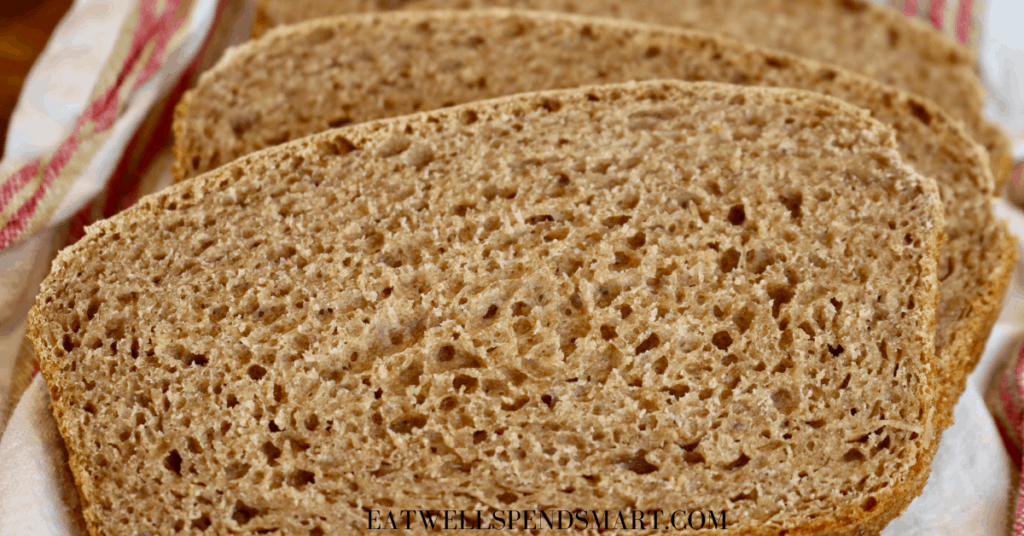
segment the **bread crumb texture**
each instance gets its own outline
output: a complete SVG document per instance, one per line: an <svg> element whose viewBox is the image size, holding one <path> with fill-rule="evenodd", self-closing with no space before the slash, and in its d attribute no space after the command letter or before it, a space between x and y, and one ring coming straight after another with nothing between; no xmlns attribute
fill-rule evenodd
<svg viewBox="0 0 1024 536"><path fill-rule="evenodd" d="M334 130L260 152L146 199L120 215L90 227L85 238L60 254L31 315L31 331L93 533L338 534L366 531L368 509L463 509L728 510L729 533L876 532L903 509L924 484L935 442L931 417L938 239L943 220L935 187L900 162L892 132L841 101L801 92L667 81L522 95Z"/></svg>
<svg viewBox="0 0 1024 536"><path fill-rule="evenodd" d="M493 10L457 12L407 12L341 17L279 28L236 50L202 78L176 111L176 173L179 179L198 175L251 152L335 127L528 91L644 79L675 79L805 89L830 95L871 111L872 117L894 128L901 158L918 172L937 181L945 207L944 241L939 258L940 296L936 338L937 372L943 382L939 404L949 419L997 316L1015 258L1016 242L991 212L993 181L985 154L958 122L930 101L836 67L704 33L611 20L548 13Z"/></svg>
<svg viewBox="0 0 1024 536"><path fill-rule="evenodd" d="M1003 129L985 118L985 91L977 75L978 65L974 52L937 31L926 22L905 16L895 9L867 0L586 0L260 0L254 28L256 36L275 26L329 16L364 12L498 8L533 9L602 17L611 17L659 25L678 26L723 34L761 46L789 52L843 67L935 101L964 123L972 134L990 153L994 175L1000 183L1008 178L1013 161L1013 146Z"/></svg>

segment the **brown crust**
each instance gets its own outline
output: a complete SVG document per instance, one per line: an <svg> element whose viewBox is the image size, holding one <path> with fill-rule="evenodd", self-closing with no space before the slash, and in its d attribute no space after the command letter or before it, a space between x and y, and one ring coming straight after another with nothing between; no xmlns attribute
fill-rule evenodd
<svg viewBox="0 0 1024 536"><path fill-rule="evenodd" d="M970 344L967 349L970 359L962 361L958 367L952 371L956 374L953 380L944 382L947 386L939 398L939 406L946 408L948 424L952 424L953 411L960 396L966 388L967 378L979 361L992 328L999 317L1004 299L1012 277L1015 264L1018 258L1017 241L1009 231L1005 222L998 220L995 224L1000 230L1002 244L999 250L999 262L985 281L985 293L970 304L972 309L981 313L971 316Z"/></svg>
<svg viewBox="0 0 1024 536"><path fill-rule="evenodd" d="M979 118L970 128L977 140L987 151L995 183L997 189L1001 188L1011 176L1014 162L1012 140L1002 127L983 118Z"/></svg>
<svg viewBox="0 0 1024 536"><path fill-rule="evenodd" d="M266 5L268 0L258 0L256 7L251 34L252 38L255 39L260 37L273 26L267 11Z"/></svg>
<svg viewBox="0 0 1024 536"><path fill-rule="evenodd" d="M193 88L185 92L175 107L173 115L172 128L173 137L175 141L173 145L174 161L172 172L174 182L180 182L188 178L187 164L188 156L185 150L185 144L181 141L185 139L186 133L185 125L190 114L191 104L191 100L196 90L197 89Z"/></svg>
<svg viewBox="0 0 1024 536"><path fill-rule="evenodd" d="M136 218L147 218L167 202L194 203L204 196L195 193L215 189L218 183L261 161L272 162L280 155L291 154L333 139L334 133L326 133L250 155L195 180L179 184L158 194L144 198L134 207L110 220L89 227L86 238L62 252L46 282L29 317L30 332L41 360L44 374L51 383L51 392L54 399L54 412L59 422L67 409L67 400L60 396L61 385L55 348L45 343L45 305L59 288L58 282L70 271L93 261L81 254L96 237L118 230L122 224ZM848 505L831 516L819 519L790 533L795 534L829 533L847 535L876 533L899 514L922 489L938 442L936 431L930 427L921 440L923 450L911 472L912 478L887 488L875 508L867 513L857 505ZM932 290L921 296L921 310L934 311L937 299L936 262L939 246L936 229L931 229L928 252L921 266L924 290ZM98 516L96 503L86 501L95 493L81 468L82 463L77 454L70 452L75 473L83 494L87 522L97 523ZM547 106L549 97L567 97L581 92L569 90L500 99L485 104L498 110L508 104L522 104L531 100L538 108ZM926 210L933 221L941 221L942 209L934 184L922 181L917 183L931 199ZM388 121L358 125L345 129L345 134L353 139L368 136ZM927 369L922 373L929 379L920 392L922 405L928 408L933 395L929 384L934 381L934 371ZM471 104L432 113L453 118L464 111L481 105ZM654 82L627 86L631 92L657 86L672 87L682 84ZM817 96L813 98L831 101L832 106L859 114L852 106L826 97ZM780 89L748 90L779 95L798 95L803 92ZM921 338L934 331L934 315L930 313L930 325L920 325ZM753 534L771 534L770 529L762 528ZM420 114L404 121L416 121L428 114ZM921 352L931 354L930 345L925 345ZM703 84L708 87L729 87L713 84ZM933 416L924 416L924 421L929 422ZM67 438L66 430L62 427L60 432Z"/></svg>
<svg viewBox="0 0 1024 536"><path fill-rule="evenodd" d="M76 484L82 509L82 513L90 536L100 536L97 515L89 499L94 493L79 454L72 449L67 448L68 462ZM49 348L42 343L35 322L36 311L34 307L29 316L29 323L28 336L32 341L38 360L40 371L44 378L58 378L59 371L54 370L54 360ZM62 398L60 383L53 380L47 380L47 386L51 400L51 404L58 430L65 445L69 445L71 438L70 432L66 430L66 420L62 418L64 414L69 408ZM41 357L45 355L46 359Z"/></svg>

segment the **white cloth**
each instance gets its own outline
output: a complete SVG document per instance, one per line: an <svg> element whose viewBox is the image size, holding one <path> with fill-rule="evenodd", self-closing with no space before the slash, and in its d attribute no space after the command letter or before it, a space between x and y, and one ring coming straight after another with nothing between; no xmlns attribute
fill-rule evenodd
<svg viewBox="0 0 1024 536"><path fill-rule="evenodd" d="M979 63L990 93L986 113L992 118L1002 123L1014 142L1016 160L1024 159L1024 33L1020 27L1024 19L1024 3L1019 0L986 0L986 13L979 43Z"/></svg>
<svg viewBox="0 0 1024 536"><path fill-rule="evenodd" d="M927 486L905 513L882 532L887 536L1006 534L1011 514L1011 463L981 396L1003 357L1016 352L1024 338L1024 265L1018 263L1017 273L1001 317L990 338L983 357L955 411L955 424L944 432ZM60 141L90 93L98 70L111 47L130 0L77 0L32 71L12 120L6 160L0 164L0 170L28 160ZM37 377L18 405L0 442L0 530L4 535L60 536L84 534L82 527L75 525L77 500L42 378ZM1013 25L1024 19L1012 15L1023 7L1018 0L992 0L984 24L982 61L992 92L991 116L1006 123L1014 133L1024 132L1024 90L1024 40ZM49 248L49 238L41 234L19 247L0 253L0 400L5 399L12 367L24 329L24 315L39 282L27 280ZM143 92L131 104L131 114L144 114L192 56L185 50L153 80L149 93ZM65 217L86 202L91 189L104 175L103 166L77 188L62 213ZM996 213L1009 220L1016 235L1024 237L1024 213L1000 201ZM205 34L203 19L188 21L196 35ZM126 144L133 126L113 137ZM195 12L209 16L210 9ZM214 0L195 0L212 5Z"/></svg>
<svg viewBox="0 0 1024 536"><path fill-rule="evenodd" d="M75 487L68 469L62 441L51 413L50 400L41 377L37 377L21 400L0 443L0 523L4 536L70 536L84 533L76 523L80 516L73 510L78 507Z"/></svg>

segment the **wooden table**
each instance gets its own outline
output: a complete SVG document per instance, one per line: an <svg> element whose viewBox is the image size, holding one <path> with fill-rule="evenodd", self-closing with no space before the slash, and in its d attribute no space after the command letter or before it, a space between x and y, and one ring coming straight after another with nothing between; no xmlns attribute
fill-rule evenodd
<svg viewBox="0 0 1024 536"><path fill-rule="evenodd" d="M71 6L73 0L9 0L0 4L0 158L2 158L10 116L16 104L23 83L32 65L45 46L56 25Z"/></svg>

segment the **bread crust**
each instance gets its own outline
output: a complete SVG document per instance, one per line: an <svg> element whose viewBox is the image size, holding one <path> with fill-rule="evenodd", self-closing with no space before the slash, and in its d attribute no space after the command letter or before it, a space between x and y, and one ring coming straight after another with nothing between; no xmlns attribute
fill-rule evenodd
<svg viewBox="0 0 1024 536"><path fill-rule="evenodd" d="M274 29L262 39L239 47L212 70L182 100L175 113L176 180L210 168L191 169L190 163L215 149L227 160L245 153L236 147L266 147L261 138L234 137L230 143L207 139L211 116L222 117L213 130L231 135L226 124L272 107L248 100L248 93L229 101L218 98L249 86L258 87L277 110L287 93L294 109L264 121L297 137L327 128L326 117L332 109L345 109L355 123L413 111L408 102L418 98L424 108L545 88L531 85L596 83L597 77L584 71L580 78L564 64L605 68L604 78L685 78L815 90L871 110L875 118L896 128L903 158L942 186L947 213L946 234L952 238L944 245L941 263L952 267L943 279L938 344L938 372L943 386L939 401L944 427L952 423L953 408L981 354L1015 260L1015 245L1004 224L993 217L988 207L995 189L985 152L972 140L963 126L931 102L841 69L708 34L633 23L560 14L496 10L475 12L403 12L322 19ZM373 82L367 75L341 67L328 67L312 87L322 87L332 78L368 84L381 97L363 100L363 89L317 108L324 98L318 89L304 101L296 88L263 84L240 76L250 71L278 71L283 62L329 53L320 48L335 40L342 50L356 50L361 41L375 48L390 35L403 36L385 48L410 51L383 57L416 65L426 57L459 64L471 71L482 71L492 62L502 65L551 65L557 76L530 78L528 72L503 81L493 68L487 89L453 87L454 74L430 71L406 93ZM504 36L516 24L525 39L544 40L537 53L523 58L518 41L498 39L475 45L467 55L447 54L461 46L457 37L452 43L445 32L460 36L482 27ZM599 57L576 47L589 39L608 52ZM662 52L653 59L645 56L651 46ZM395 100L395 107L385 109L374 103ZM603 66L607 60L622 66L618 72ZM313 117L308 123L287 117ZM486 60L473 61L481 49ZM310 38L332 32L334 38ZM336 91L343 93L350 90L342 83ZM266 59L271 50L278 63ZM235 114L225 109L249 109ZM704 62L713 67L693 69Z"/></svg>
<svg viewBox="0 0 1024 536"><path fill-rule="evenodd" d="M112 497L98 495L94 475L110 466L109 451L90 452L70 424L84 418L107 419L102 408L94 407L89 385L68 384L76 367L92 367L98 363L119 362L85 356L106 355L108 342L100 339L98 347L89 338L61 343L61 333L76 322L68 316L68 307L87 324L84 330L104 330L114 338L118 331L114 308L92 303L87 288L83 294L69 294L69 285L88 284L111 285L125 283L102 274L104 259L94 257L93 249L111 254L134 251L130 237L149 238L153 234L133 225L156 225L166 217L172 228L162 227L164 232L179 232L205 250L217 246L179 226L176 213L207 206L209 219L224 202L249 206L261 200L289 199L287 190L275 191L285 184L266 176L287 166L315 162L318 157L384 159L408 149L407 165L422 166L424 151L416 149L417 133L447 125L451 132L489 132L489 126L511 125L516 116L563 118L595 99L624 107L638 101L642 112L648 104L686 98L725 103L739 97L758 104L766 102L795 107L808 115L823 114L820 119L836 117L851 123L843 129L862 140L875 140L889 157L877 161L893 174L897 195L906 195L915 202L913 213L922 218L910 237L918 256L912 281L914 306L903 311L913 331L902 336L909 337L902 375L910 366L919 382L914 384L915 405L922 413L906 417L920 426L917 433L904 430L907 448L915 445L912 465L905 470L906 478L874 492L874 504L844 503L812 522L794 521L786 526L790 534L873 534L898 515L921 490L937 445L933 386L936 379L931 367L938 287L936 262L943 211L936 186L897 161L893 134L857 108L828 97L793 90L745 88L715 84L687 84L675 82L650 82L529 94L470 104L417 115L362 124L309 137L243 157L229 165L146 198L118 216L90 226L84 239L61 252L29 317L30 331L53 397L55 415L61 423L60 430L68 444L86 508L86 521L109 529L89 528L96 533L115 532L125 511L103 512ZM143 406L153 407L163 426L171 427L173 418L157 401L124 391ZM776 534L783 527L742 524L725 534ZM201 365L220 358L215 355L186 355L171 358ZM167 471L189 474L179 455L176 463L168 457ZM137 288L140 295L122 294L129 305L132 300L147 300L153 289ZM121 359L130 359L126 341L112 352ZM163 314L144 308L137 310L138 315L173 314L177 306L171 305ZM145 256L162 257L161 242ZM303 171L296 171L298 180L318 180ZM192 253L175 253L186 266ZM397 133L415 138L407 143L396 139ZM195 397L210 397L208 384ZM255 190L249 180L263 181L267 184ZM348 179L332 178L332 184L346 185ZM744 219L729 215L732 225L739 225ZM797 208L786 208L794 219L800 214ZM73 306L66 302L72 295L81 299ZM133 350L144 360L147 349ZM268 398L280 398L272 388ZM136 315L134 304L125 309ZM252 208L253 214L261 214L260 208ZM242 507L242 520L249 520ZM201 269L201 264L192 264L192 269ZM116 393L111 403L121 400ZM649 472L643 467L637 474Z"/></svg>
<svg viewBox="0 0 1024 536"><path fill-rule="evenodd" d="M999 186L1008 180L1013 161L1011 141L1003 129L984 118L985 92L977 75L977 59L972 51L940 33L923 21L903 15L894 9L866 0L716 0L712 2L697 0L663 0L635 3L616 0L577 2L570 0L415 0L391 1L361 0L259 0L253 35L259 37L272 28L315 18L353 13L404 10L485 8L499 7L561 11L600 16L610 16L657 24L686 27L724 34L759 45L838 65L935 101L953 116L965 122L971 135L989 152L994 178Z"/></svg>

